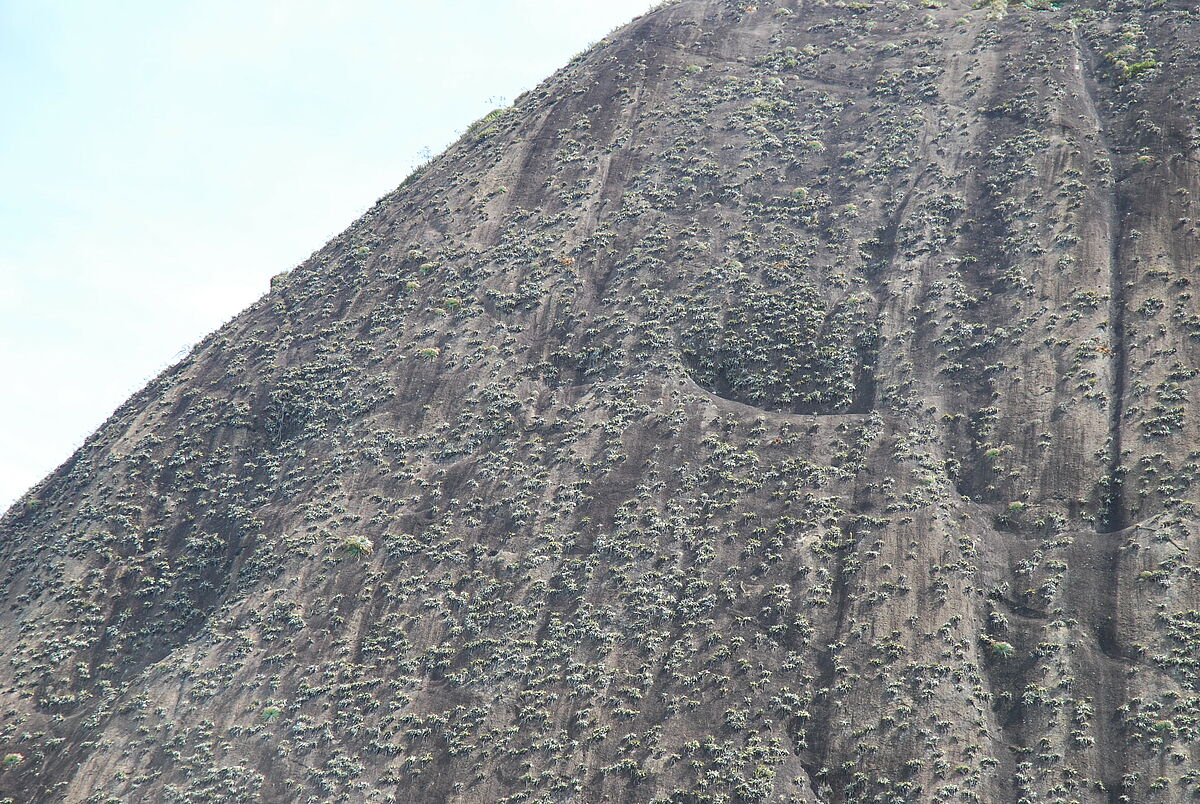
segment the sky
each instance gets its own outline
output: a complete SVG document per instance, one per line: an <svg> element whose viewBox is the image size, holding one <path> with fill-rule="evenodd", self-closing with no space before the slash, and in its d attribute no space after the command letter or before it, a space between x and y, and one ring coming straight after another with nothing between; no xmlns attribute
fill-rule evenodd
<svg viewBox="0 0 1200 804"><path fill-rule="evenodd" d="M270 277L303 261L485 113L533 87L581 50L657 3L644 0L0 0L0 377L0 511L70 456L122 401L267 290Z"/></svg>

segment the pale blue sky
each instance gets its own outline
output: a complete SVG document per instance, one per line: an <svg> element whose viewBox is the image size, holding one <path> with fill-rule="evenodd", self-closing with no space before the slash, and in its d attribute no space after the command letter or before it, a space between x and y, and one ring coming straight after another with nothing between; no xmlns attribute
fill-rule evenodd
<svg viewBox="0 0 1200 804"><path fill-rule="evenodd" d="M0 373L0 511L61 462L124 400L198 340L264 293L273 274L296 265L399 183L422 158L422 148L437 153L494 104L532 87L588 45L656 3L649 0L84 0L0 0Z"/></svg>

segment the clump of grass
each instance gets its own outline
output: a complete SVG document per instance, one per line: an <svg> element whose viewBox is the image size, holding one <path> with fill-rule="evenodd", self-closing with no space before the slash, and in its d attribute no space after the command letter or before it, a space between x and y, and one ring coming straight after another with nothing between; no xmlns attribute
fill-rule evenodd
<svg viewBox="0 0 1200 804"><path fill-rule="evenodd" d="M342 541L340 546L342 551L352 556L364 556L369 555L373 552L374 546L372 541L365 536L359 534L356 534L345 537Z"/></svg>
<svg viewBox="0 0 1200 804"><path fill-rule="evenodd" d="M512 111L511 107L506 107L493 110L470 126L467 133L478 140L486 139L500 132L500 124Z"/></svg>
<svg viewBox="0 0 1200 804"><path fill-rule="evenodd" d="M1144 74L1161 66L1160 62L1155 58L1153 52L1142 52L1134 43L1127 42L1105 55L1105 59L1109 62L1119 80L1123 82L1135 80Z"/></svg>

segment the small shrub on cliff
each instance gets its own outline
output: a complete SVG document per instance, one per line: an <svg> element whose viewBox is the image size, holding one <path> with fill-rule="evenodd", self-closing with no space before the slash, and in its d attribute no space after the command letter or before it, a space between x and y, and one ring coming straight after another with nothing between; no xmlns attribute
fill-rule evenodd
<svg viewBox="0 0 1200 804"><path fill-rule="evenodd" d="M1015 651L1014 646L1010 643L1002 641L990 641L990 648L993 656L1002 659L1007 659L1012 657Z"/></svg>

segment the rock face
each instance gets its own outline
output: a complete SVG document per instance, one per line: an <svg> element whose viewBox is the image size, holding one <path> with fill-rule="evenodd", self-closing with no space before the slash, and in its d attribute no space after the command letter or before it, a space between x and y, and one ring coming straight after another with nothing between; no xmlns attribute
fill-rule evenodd
<svg viewBox="0 0 1200 804"><path fill-rule="evenodd" d="M1200 260L1200 16L1189 0L1008 1L681 0L629 24L507 109L488 118L124 406L69 461L6 514L0 532L0 800L12 802L1179 802L1200 795L1200 621L1198 553L1200 307L1190 287Z"/></svg>

